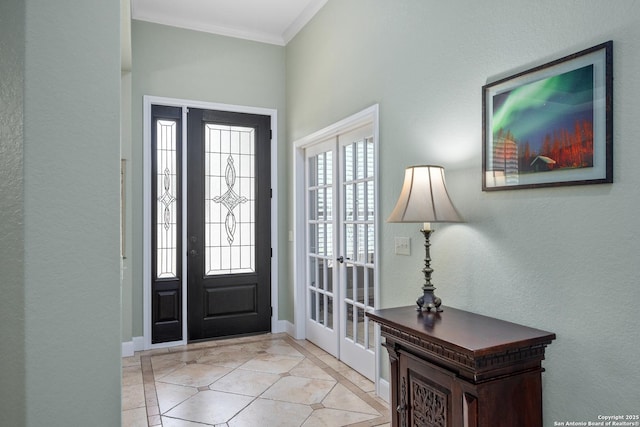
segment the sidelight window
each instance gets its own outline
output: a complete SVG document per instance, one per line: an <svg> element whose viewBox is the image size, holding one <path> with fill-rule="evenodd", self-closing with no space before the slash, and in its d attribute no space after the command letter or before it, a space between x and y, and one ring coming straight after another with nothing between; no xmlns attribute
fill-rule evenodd
<svg viewBox="0 0 640 427"><path fill-rule="evenodd" d="M177 278L178 248L177 211L178 207L177 200L177 149L176 145L177 135L177 121L160 119L156 121L156 151L155 155L156 199L156 278Z"/></svg>

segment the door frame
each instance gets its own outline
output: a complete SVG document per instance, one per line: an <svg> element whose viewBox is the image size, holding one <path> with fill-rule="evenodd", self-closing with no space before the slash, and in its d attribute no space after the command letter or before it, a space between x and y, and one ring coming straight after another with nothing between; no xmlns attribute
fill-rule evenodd
<svg viewBox="0 0 640 427"><path fill-rule="evenodd" d="M295 141L293 145L293 181L294 213L293 231L294 251L293 255L294 301L295 339L306 339L306 288L305 269L306 261L305 180L305 149L312 146L370 123L373 129L374 149L375 184L374 203L375 210L374 223L376 228L375 247L380 248L379 184L379 105L375 104L363 110L311 134ZM376 392L380 394L381 339L379 325L375 324L376 331L375 346L375 374ZM376 250L374 263L377 267L374 273L374 279L378 286L374 289L375 309L379 308L380 287L379 280L380 250Z"/></svg>
<svg viewBox="0 0 640 427"><path fill-rule="evenodd" d="M195 108L240 113L256 114L270 116L271 120L272 139L271 148L271 184L272 192L271 215L271 245L272 249L271 266L271 305L273 309L271 320L271 333L282 332L286 331L286 325L278 320L278 224L277 220L278 204L277 166L278 146L278 117L276 109L207 102L201 101L143 95L143 102L143 331L144 349L163 348L184 345L188 343L187 300L187 277L183 273L182 292L182 305L183 327L181 340L162 343L152 344L151 321L151 199L151 105L161 105L182 107L182 131L183 149L186 153L187 142L187 108ZM182 215L184 219L182 234L183 249L187 247L187 217L186 213L187 205L186 192L187 156L183 156L182 163L182 184L183 198ZM182 250L181 262L184 267L187 263L186 250Z"/></svg>

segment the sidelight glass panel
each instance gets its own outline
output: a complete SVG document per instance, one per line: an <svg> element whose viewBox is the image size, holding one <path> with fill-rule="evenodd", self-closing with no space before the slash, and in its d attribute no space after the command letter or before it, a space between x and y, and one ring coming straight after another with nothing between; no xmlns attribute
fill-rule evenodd
<svg viewBox="0 0 640 427"><path fill-rule="evenodd" d="M177 122L173 120L156 120L156 135L155 168L157 204L156 209L157 214L156 223L156 278L177 278L178 259L177 249L178 245L177 208L177 153L176 142Z"/></svg>
<svg viewBox="0 0 640 427"><path fill-rule="evenodd" d="M253 128L222 125L208 123L204 125L205 139L204 157L205 167L205 275L211 275L255 272L255 150L255 132Z"/></svg>

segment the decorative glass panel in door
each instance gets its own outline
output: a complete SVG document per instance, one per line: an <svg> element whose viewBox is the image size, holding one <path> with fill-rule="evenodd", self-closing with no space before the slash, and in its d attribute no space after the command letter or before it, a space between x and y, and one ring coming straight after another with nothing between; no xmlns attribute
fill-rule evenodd
<svg viewBox="0 0 640 427"><path fill-rule="evenodd" d="M205 275L212 275L242 273L251 273L255 271L255 225L254 218L255 206L254 165L255 161L253 128L205 123Z"/></svg>

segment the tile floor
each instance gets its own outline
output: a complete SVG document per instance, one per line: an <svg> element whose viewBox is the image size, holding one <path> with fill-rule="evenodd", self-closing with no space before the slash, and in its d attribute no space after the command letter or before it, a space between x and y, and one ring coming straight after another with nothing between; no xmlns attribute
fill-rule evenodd
<svg viewBox="0 0 640 427"><path fill-rule="evenodd" d="M309 342L294 340L286 334L268 334L257 336L192 344L187 346L141 352L123 359L122 400L122 427L153 426L176 427L287 427L390 426L389 405L375 396L373 383Z"/></svg>

